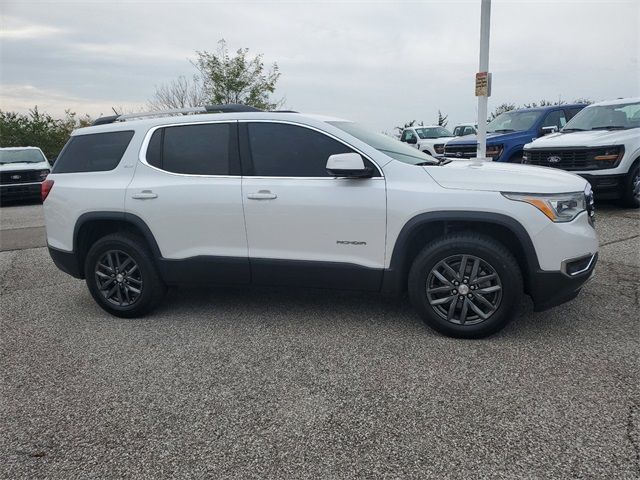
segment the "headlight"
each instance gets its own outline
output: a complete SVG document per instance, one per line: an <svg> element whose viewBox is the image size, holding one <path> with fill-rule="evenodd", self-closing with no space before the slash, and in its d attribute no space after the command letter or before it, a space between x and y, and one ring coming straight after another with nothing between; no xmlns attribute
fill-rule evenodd
<svg viewBox="0 0 640 480"><path fill-rule="evenodd" d="M492 146L487 145L486 150L486 155L489 157L498 157L501 153L503 149L503 145L490 145Z"/></svg>
<svg viewBox="0 0 640 480"><path fill-rule="evenodd" d="M435 152L438 154L443 154L445 149L445 145L443 144L435 144L434 147Z"/></svg>
<svg viewBox="0 0 640 480"><path fill-rule="evenodd" d="M522 155L522 163L524 164L528 164L530 159L530 155L529 152L525 151L524 151Z"/></svg>
<svg viewBox="0 0 640 480"><path fill-rule="evenodd" d="M50 172L49 170L42 170L39 175L41 180L43 180L47 177Z"/></svg>
<svg viewBox="0 0 640 480"><path fill-rule="evenodd" d="M624 146L615 146L595 150L593 159L597 161L612 162L616 162L621 159L624 155Z"/></svg>
<svg viewBox="0 0 640 480"><path fill-rule="evenodd" d="M502 193L507 199L528 203L538 209L554 222L571 222L577 215L586 210L585 192L573 192L575 193L553 194L534 194Z"/></svg>

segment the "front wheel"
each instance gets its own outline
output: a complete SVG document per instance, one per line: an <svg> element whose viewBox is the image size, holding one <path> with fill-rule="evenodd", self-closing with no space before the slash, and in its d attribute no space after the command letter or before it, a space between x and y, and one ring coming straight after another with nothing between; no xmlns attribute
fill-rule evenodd
<svg viewBox="0 0 640 480"><path fill-rule="evenodd" d="M487 236L469 233L444 236L426 246L414 261L409 274L408 285L410 299L426 323L432 328L444 335L461 338L482 338L501 330L512 318L521 301L523 290L522 275L516 259L504 245Z"/></svg>
<svg viewBox="0 0 640 480"><path fill-rule="evenodd" d="M623 205L629 208L640 208L640 161L632 166L623 183L621 194Z"/></svg>

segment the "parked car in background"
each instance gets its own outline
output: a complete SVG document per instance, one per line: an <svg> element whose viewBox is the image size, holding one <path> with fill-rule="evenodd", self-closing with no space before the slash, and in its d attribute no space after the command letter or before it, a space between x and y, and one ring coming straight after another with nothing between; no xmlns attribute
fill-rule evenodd
<svg viewBox="0 0 640 480"><path fill-rule="evenodd" d="M627 207L640 208L640 98L628 98L596 103L582 110L559 132L536 140L524 147L523 163L563 169L577 174L587 179L601 198L612 197L621 199Z"/></svg>
<svg viewBox="0 0 640 480"><path fill-rule="evenodd" d="M50 172L50 166L43 152L38 147L6 147L0 149L0 197L2 200L13 199L31 199L40 197L41 184Z"/></svg>
<svg viewBox="0 0 640 480"><path fill-rule="evenodd" d="M418 149L423 152L435 157L442 157L444 154L444 148L446 143L454 138L453 134L444 127L435 125L429 126L419 126L409 127L403 130L400 140Z"/></svg>
<svg viewBox="0 0 640 480"><path fill-rule="evenodd" d="M487 144L486 155L494 161L516 163L521 163L524 145L542 136L558 131L587 104L573 104L556 106L514 110L500 114L487 125ZM477 136L473 135L452 140L446 143L445 156L455 158L471 158L476 157L477 145Z"/></svg>
<svg viewBox="0 0 640 480"><path fill-rule="evenodd" d="M199 114L176 116L176 111L126 115L97 120L92 127L75 130L43 186L45 222L50 254L59 269L85 280L92 296L103 309L117 316L134 317L150 312L164 297L166 286L185 283L300 286L398 293L408 290L411 301L428 325L447 335L470 338L486 336L503 328L519 309L523 292L530 295L538 311L572 300L592 274L597 260L598 242L593 222L592 194L587 180L564 172L521 165L441 161L386 136L341 119L295 113L265 112L241 105L204 106Z"/></svg>
<svg viewBox="0 0 640 480"><path fill-rule="evenodd" d="M453 130L453 136L457 137L476 134L477 132L477 124L473 123L463 123L455 126Z"/></svg>

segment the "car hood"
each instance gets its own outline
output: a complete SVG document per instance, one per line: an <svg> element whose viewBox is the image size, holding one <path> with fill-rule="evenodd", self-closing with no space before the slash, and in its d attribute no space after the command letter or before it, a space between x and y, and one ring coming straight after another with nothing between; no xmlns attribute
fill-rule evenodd
<svg viewBox="0 0 640 480"><path fill-rule="evenodd" d="M526 148L541 148L574 147L607 146L623 143L628 140L637 138L640 134L640 128L623 130L598 130L570 132L565 133L561 132L542 137L529 144Z"/></svg>
<svg viewBox="0 0 640 480"><path fill-rule="evenodd" d="M443 188L454 189L525 193L561 193L583 191L587 184L586 180L576 175L558 169L496 162L469 161L457 160L441 166L427 166L423 167L432 178Z"/></svg>
<svg viewBox="0 0 640 480"><path fill-rule="evenodd" d="M50 171L51 167L48 162L44 161L43 162L33 163L8 163L0 166L0 171L3 172L17 171L32 170L42 170L46 169Z"/></svg>
<svg viewBox="0 0 640 480"><path fill-rule="evenodd" d="M528 141L533 139L531 131L517 131L519 132L499 133L487 133L487 144L491 145L518 138L524 137L528 137ZM477 134L465 135L467 136L457 137L446 144L449 146L464 145L477 145Z"/></svg>
<svg viewBox="0 0 640 480"><path fill-rule="evenodd" d="M426 144L431 145L440 144L444 144L456 138L457 137L438 137L440 138L426 139L421 139L417 142L422 145Z"/></svg>

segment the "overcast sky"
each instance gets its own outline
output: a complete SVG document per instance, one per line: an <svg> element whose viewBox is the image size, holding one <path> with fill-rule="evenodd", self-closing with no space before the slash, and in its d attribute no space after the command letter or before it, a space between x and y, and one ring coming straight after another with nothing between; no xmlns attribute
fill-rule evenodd
<svg viewBox="0 0 640 480"><path fill-rule="evenodd" d="M436 122L438 108L448 115L451 123L475 120L477 102L473 90L478 54L480 0L392 2L362 1L341 2L279 1L228 2L128 1L1 1L0 56L0 109L25 111L37 104L43 110L59 115L68 108L80 113L109 114L113 105L134 111L143 107L158 85L180 76L194 73L189 61L197 50L215 50L218 39L225 38L232 49L247 47L253 52L264 54L265 63L277 62L282 72L276 97L286 97L286 107L300 111L327 114L364 122L376 129L390 131L394 126L411 119ZM602 1L492 1L490 68L494 75L490 109L503 102L520 103L546 99L587 97L596 100L640 95L640 0Z"/></svg>

